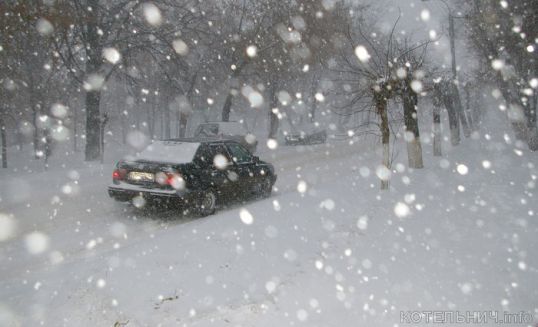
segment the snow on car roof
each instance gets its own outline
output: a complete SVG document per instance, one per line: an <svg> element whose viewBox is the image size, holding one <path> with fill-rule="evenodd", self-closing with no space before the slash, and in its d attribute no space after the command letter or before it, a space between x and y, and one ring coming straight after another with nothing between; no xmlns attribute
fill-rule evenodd
<svg viewBox="0 0 538 327"><path fill-rule="evenodd" d="M188 163L192 161L200 144L199 142L183 142L166 140L168 141L156 141L149 146L136 156L135 160L140 160L156 162L161 162L175 164L181 164Z"/></svg>

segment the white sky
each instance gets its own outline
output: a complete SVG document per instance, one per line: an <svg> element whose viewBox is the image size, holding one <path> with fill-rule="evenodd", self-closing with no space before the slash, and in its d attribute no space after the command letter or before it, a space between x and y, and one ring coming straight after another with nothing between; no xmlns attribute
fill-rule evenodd
<svg viewBox="0 0 538 327"><path fill-rule="evenodd" d="M382 8L385 8L386 12L384 20L380 26L386 25L386 28L391 28L398 15L399 9L401 10L402 14L397 30L400 32L405 31L406 34L412 34L416 40L425 40L429 38L430 31L434 30L439 40L438 44L433 44L431 48L435 53L431 58L438 61L438 63L443 64L449 69L451 59L448 34L448 12L446 6L439 0L430 0L426 1L416 0L384 0L375 2ZM466 57L466 54L463 36L458 36L458 21L456 18L456 38L457 66L464 67L471 65ZM426 9L429 13L429 19L426 20L421 18L421 13ZM458 7L447 1L453 10Z"/></svg>

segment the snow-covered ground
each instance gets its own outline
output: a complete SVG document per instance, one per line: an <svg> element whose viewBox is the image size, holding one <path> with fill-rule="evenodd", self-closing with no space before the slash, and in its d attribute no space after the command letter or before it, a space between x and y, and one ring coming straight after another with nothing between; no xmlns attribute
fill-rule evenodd
<svg viewBox="0 0 538 327"><path fill-rule="evenodd" d="M406 326L400 320L401 311L470 311L495 310L513 312L525 311L538 317L538 230L536 198L537 154L516 147L503 133L509 128L494 114L479 132L456 148L445 148L444 158L432 157L430 144L423 144L426 169L408 170L403 146L397 146L390 191L380 191L376 168L381 158L371 145L340 141L312 147L280 147L262 152L261 156L274 163L278 171L278 179L273 198L247 203L237 203L206 218L181 217L173 211L141 211L129 206L112 202L106 192L114 158L104 165L88 165L66 157L65 168L55 166L45 173L39 166L30 173L22 167L33 163L18 162L18 169L0 172L0 227L0 325L9 326L260 326Z"/></svg>

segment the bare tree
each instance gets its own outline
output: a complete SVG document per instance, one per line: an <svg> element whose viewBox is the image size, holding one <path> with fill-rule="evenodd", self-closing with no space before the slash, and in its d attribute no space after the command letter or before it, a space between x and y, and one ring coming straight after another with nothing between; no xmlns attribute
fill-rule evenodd
<svg viewBox="0 0 538 327"><path fill-rule="evenodd" d="M52 55L52 49L49 38L52 28L47 20L43 18L48 8L42 1L23 2L13 1L6 1L0 5L0 14L3 18L0 25L2 30L2 55L5 66L6 77L13 81L20 93L10 99L17 101L18 115L24 117L28 115L33 125L32 139L34 148L34 155L37 160L40 156L42 143L41 130L39 121L46 112L51 103L51 99L58 93L56 87L60 86L61 74L57 61Z"/></svg>
<svg viewBox="0 0 538 327"><path fill-rule="evenodd" d="M102 2L98 0L72 0L74 1L57 3L49 8L49 17L56 30L53 40L57 53L64 64L71 73L72 78L85 88L85 105L86 125L85 138L86 142L85 151L85 159L90 161L100 159L100 107L102 87L114 71L116 67L108 63L103 57L105 49L113 50L115 56L133 46L132 41L137 34L132 33L132 13L140 5L140 1L132 1L122 0L107 2ZM119 57L111 59L113 63L119 61Z"/></svg>
<svg viewBox="0 0 538 327"><path fill-rule="evenodd" d="M94 160L99 158L99 129L102 88L105 82L114 74L125 69L119 57L128 58L139 53L144 52L159 63L164 62L162 58L165 51L159 42L171 38L187 28L196 29L201 15L197 9L198 2L186 0L175 2L161 0L148 4L139 0L117 0L111 1L89 0L75 0L68 2L61 2L51 7L50 12L63 14L60 18L50 19L58 31L53 39L60 58L72 74L72 78L85 87L86 125L86 145L85 154L86 160ZM145 10L147 6L151 6L152 17L147 16ZM113 54L107 57L107 52Z"/></svg>
<svg viewBox="0 0 538 327"><path fill-rule="evenodd" d="M341 53L339 66L331 70L337 73L340 79L346 83L351 82L355 88L351 90L351 94L346 107L361 111L368 108L363 106L365 98L370 100L380 121L379 126L383 151L381 170L390 171L390 123L388 111L388 103L398 97L403 97L406 129L412 136L408 145L410 166L420 168L422 164L416 110L416 106L422 86L422 74L417 74L412 70L418 70L422 65L427 46L430 41L420 42L410 45L397 38L394 32L398 24L399 17L393 25L391 31L386 35L378 31L364 31L365 21L358 21L356 26L353 26L356 32L349 26L347 38L351 47L348 51ZM388 173L381 176L381 189L389 189ZM419 55L412 54L419 51ZM417 87L411 87L414 83Z"/></svg>
<svg viewBox="0 0 538 327"><path fill-rule="evenodd" d="M408 39L404 39L398 50L399 67L396 72L397 77L401 79L401 84L397 89L403 104L403 108L405 125L405 134L404 138L407 144L408 162L409 167L414 168L423 168L422 148L420 138L417 109L419 96L423 89L421 80L425 74L423 68L428 47L428 41L410 46L411 41Z"/></svg>
<svg viewBox="0 0 538 327"><path fill-rule="evenodd" d="M492 69L488 74L502 95L507 105L508 118L514 131L516 138L527 143L530 149L534 151L538 150L538 132L536 124L536 92L530 84L538 68L538 61L533 51L528 51L529 46L527 40L535 40L538 36L538 28L535 22L538 15L538 8L532 0L506 4L491 0L474 0L465 7L468 12L467 18L468 28L467 32L472 45L483 60L491 64ZM514 37L514 32L516 32L525 37Z"/></svg>

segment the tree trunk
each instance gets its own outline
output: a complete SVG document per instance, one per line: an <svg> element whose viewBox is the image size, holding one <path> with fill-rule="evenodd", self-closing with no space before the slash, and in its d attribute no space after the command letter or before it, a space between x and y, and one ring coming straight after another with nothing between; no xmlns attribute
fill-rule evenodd
<svg viewBox="0 0 538 327"><path fill-rule="evenodd" d="M533 127L535 128L529 129L529 133L528 142L529 150L534 151L538 151L538 129L537 127Z"/></svg>
<svg viewBox="0 0 538 327"><path fill-rule="evenodd" d="M34 158L39 160L40 156L38 155L40 147L39 128L39 107L32 92L30 95L29 99L30 101L30 105L32 109L32 116L34 129L33 130L33 138ZM31 90L35 90L32 87Z"/></svg>
<svg viewBox="0 0 538 327"><path fill-rule="evenodd" d="M433 112L433 152L434 156L442 156L442 145L441 124L440 113L441 109L440 106L438 106L434 105Z"/></svg>
<svg viewBox="0 0 538 327"><path fill-rule="evenodd" d="M228 93L222 111L222 121L226 121L225 122L229 121L230 117L232 103L233 97L234 96L230 93Z"/></svg>
<svg viewBox="0 0 538 327"><path fill-rule="evenodd" d="M85 101L86 109L86 126L85 133L86 137L85 156L86 161L100 160L100 112L101 88L96 89L92 89L86 92L86 97ZM91 9L86 11L87 27L86 36L87 34L86 54L89 59L86 65L86 76L90 76L98 71L101 64L101 53L102 45L100 43L97 24L99 15L99 0L89 0L88 5Z"/></svg>
<svg viewBox="0 0 538 327"><path fill-rule="evenodd" d="M276 93L276 88L273 84L273 86L271 86L270 95L270 100L269 113L268 111L269 117L269 129L268 138L272 139L276 139L277 134L279 125L279 119L277 115L273 110L273 109L277 108L278 101Z"/></svg>
<svg viewBox="0 0 538 327"><path fill-rule="evenodd" d="M142 130L141 129L141 119L142 121L141 115L142 115L141 111L140 98L137 96L135 96L135 126L138 131Z"/></svg>
<svg viewBox="0 0 538 327"><path fill-rule="evenodd" d="M443 101L448 113L449 122L451 139L451 144L454 146L459 145L460 141L460 130L458 118L458 113L455 108L453 95L447 87L447 83L444 83L441 90L442 94Z"/></svg>
<svg viewBox="0 0 538 327"><path fill-rule="evenodd" d="M471 96L471 92L470 85L466 84L464 88L465 98L465 111L472 129L473 131L477 131L478 129L478 122L474 113L476 112L476 108L473 110L471 109L472 105Z"/></svg>
<svg viewBox="0 0 538 327"><path fill-rule="evenodd" d="M3 117L0 117L0 128L1 146L2 166L2 168L6 168L8 167L7 160L7 137L6 128Z"/></svg>
<svg viewBox="0 0 538 327"><path fill-rule="evenodd" d="M471 132L469 120L465 113L461 100L459 90L456 84L452 83L451 84L451 88L452 100L453 106L463 130L464 136L466 137L470 137Z"/></svg>
<svg viewBox="0 0 538 327"><path fill-rule="evenodd" d="M434 88L433 99L433 131L432 129L433 135L433 152L434 156L442 156L442 145L441 122L441 108L444 104L444 99L442 89L440 84L435 84Z"/></svg>
<svg viewBox="0 0 538 327"><path fill-rule="evenodd" d="M479 96L480 92L474 92L474 97L471 102L473 118L473 125L476 130L480 129L480 127L482 124L483 111L484 111L483 97L480 94L480 98L476 98Z"/></svg>
<svg viewBox="0 0 538 327"><path fill-rule="evenodd" d="M317 107L317 100L315 96L317 92L318 83L317 76L318 75L314 74L312 83L311 88L311 101L310 99L311 104L310 117L310 122L315 122L315 119Z"/></svg>
<svg viewBox="0 0 538 327"><path fill-rule="evenodd" d="M404 115L406 134L405 139L407 143L408 162L409 168L423 168L422 148L421 146L418 122L417 112L418 96L409 88L405 90L406 93L403 97Z"/></svg>
<svg viewBox="0 0 538 327"><path fill-rule="evenodd" d="M129 124L130 119L130 116L124 114L124 110L121 110L122 106L118 106L118 115L120 120L122 136L122 144L125 145L127 144L127 136L130 123Z"/></svg>
<svg viewBox="0 0 538 327"><path fill-rule="evenodd" d="M104 163L105 143L105 129L109 118L107 113L105 113L102 118L100 117L99 125L99 129L100 145L100 161L102 165Z"/></svg>
<svg viewBox="0 0 538 327"><path fill-rule="evenodd" d="M380 117L381 122L380 127L382 138L383 154L382 165L388 170L390 170L390 132L388 120L387 105L387 100L383 93L375 93L375 99L377 112ZM381 189L386 191L389 187L389 180L388 176L385 178L381 178Z"/></svg>
<svg viewBox="0 0 538 327"><path fill-rule="evenodd" d="M537 112L538 96L534 95L531 100L532 102L527 104L529 107L528 123L529 137L528 146L531 151L538 151L538 128L536 123L537 121Z"/></svg>
<svg viewBox="0 0 538 327"><path fill-rule="evenodd" d="M186 135L186 131L188 120L188 114L181 112L180 111L179 128L179 136L180 138L184 138Z"/></svg>
<svg viewBox="0 0 538 327"><path fill-rule="evenodd" d="M18 150L22 152L24 147L24 136L19 127L21 126L17 126L16 130L17 148Z"/></svg>
<svg viewBox="0 0 538 327"><path fill-rule="evenodd" d="M148 103L149 107L147 111L147 123L149 134L152 140L155 139L155 118L156 104L156 100L155 98L147 100L147 105Z"/></svg>
<svg viewBox="0 0 538 327"><path fill-rule="evenodd" d="M44 151L44 169L48 171L49 163L49 159L52 153L52 138L48 129L44 129L43 131L44 137L44 147L43 145Z"/></svg>
<svg viewBox="0 0 538 327"><path fill-rule="evenodd" d="M86 105L86 135L85 158L86 161L92 161L100 159L100 122L99 109L101 93L99 90L93 90L87 92L85 101Z"/></svg>
<svg viewBox="0 0 538 327"><path fill-rule="evenodd" d="M163 130L164 138L166 139L170 139L171 135L170 126L170 110L169 106L163 106L163 116L164 114L163 123L162 121L163 125L164 132ZM169 97L167 97L167 99L166 103L168 103Z"/></svg>
<svg viewBox="0 0 538 327"><path fill-rule="evenodd" d="M193 74L193 75L190 81L188 90L187 90L185 102L186 100L188 104L188 109L184 108L180 109L179 114L179 137L182 138L186 137L187 127L189 118L191 114L191 110L193 102L193 95L195 88L198 72ZM228 120L222 120L224 121L229 121L229 116L231 105L231 97L228 110L227 109L228 115ZM231 92L228 96L232 96ZM223 108L223 116L225 111ZM228 97L227 100L228 102Z"/></svg>
<svg viewBox="0 0 538 327"><path fill-rule="evenodd" d="M230 87L223 106L222 113L222 121L229 121L230 117L231 109L233 100L233 96L231 92L232 88ZM233 80L234 80L240 75L241 71L244 67L247 64L244 62L240 64L239 64L233 72L231 78ZM195 74L193 80L193 82L191 82L191 89L194 84L197 74ZM192 90L190 90L188 93L192 93Z"/></svg>
<svg viewBox="0 0 538 327"><path fill-rule="evenodd" d="M76 153L77 151L77 140L78 136L77 119L78 118L77 111L78 113L77 107L79 106L75 105L73 109L73 152Z"/></svg>

